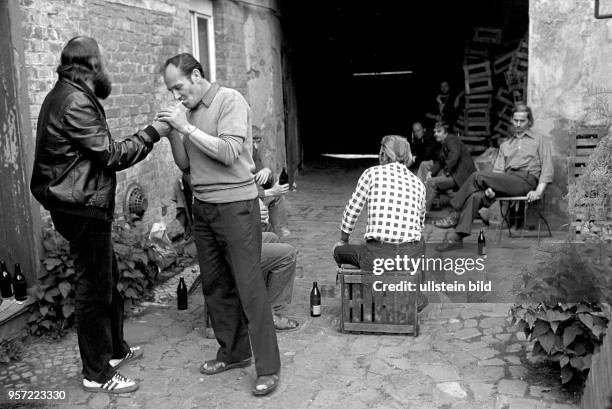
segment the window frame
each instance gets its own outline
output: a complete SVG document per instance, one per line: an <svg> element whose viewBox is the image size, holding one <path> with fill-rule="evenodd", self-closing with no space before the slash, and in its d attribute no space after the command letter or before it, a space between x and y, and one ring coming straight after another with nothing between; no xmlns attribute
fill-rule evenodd
<svg viewBox="0 0 612 409"><path fill-rule="evenodd" d="M208 55L210 78L206 78L212 83L216 81L216 68L215 53L214 30L214 24L213 17L214 16L197 11L190 10L190 16L192 43L192 54L200 63L199 30L198 20L199 18L207 20L207 28L206 32L208 41Z"/></svg>

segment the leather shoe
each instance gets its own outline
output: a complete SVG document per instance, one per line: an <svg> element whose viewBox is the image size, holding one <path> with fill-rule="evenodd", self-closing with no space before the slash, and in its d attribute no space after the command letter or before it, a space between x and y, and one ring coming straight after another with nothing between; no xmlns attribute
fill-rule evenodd
<svg viewBox="0 0 612 409"><path fill-rule="evenodd" d="M433 224L436 227L445 229L452 228L456 227L456 226L458 222L459 216L457 212L452 212L452 213L448 215L448 216L438 220L434 221Z"/></svg>
<svg viewBox="0 0 612 409"><path fill-rule="evenodd" d="M436 251L440 252L453 251L451 250L463 249L463 241L460 239L449 239L440 245L436 247Z"/></svg>

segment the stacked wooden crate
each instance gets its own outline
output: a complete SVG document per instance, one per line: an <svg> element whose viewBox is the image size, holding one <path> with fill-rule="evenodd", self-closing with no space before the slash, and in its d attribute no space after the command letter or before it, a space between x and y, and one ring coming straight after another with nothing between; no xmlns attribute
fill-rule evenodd
<svg viewBox="0 0 612 409"><path fill-rule="evenodd" d="M517 47L513 51L499 55L495 59L493 63L494 69L494 74L500 79L498 88L495 99L497 108L497 121L494 129L494 138L502 137L506 138L511 136L511 114L513 106L520 102L526 102L527 94L528 45L526 37L519 42Z"/></svg>
<svg viewBox="0 0 612 409"><path fill-rule="evenodd" d="M493 99L492 93L494 89L491 61L491 49L501 44L502 32L500 28L476 27L471 41L467 43L465 51L463 68L465 85L465 109L460 119L463 119L463 128L456 127L455 131L462 133L462 139L470 151L476 155L485 151L490 144L488 140L491 135L491 111Z"/></svg>
<svg viewBox="0 0 612 409"><path fill-rule="evenodd" d="M462 135L462 139L474 156L485 151L496 138L510 136L511 130L511 114L512 108L518 101L525 101L526 95L528 60L528 44L526 38L514 43L502 43L502 30L498 28L482 27L475 27L473 37L466 46L463 66L465 85L465 111L460 115L454 130Z"/></svg>
<svg viewBox="0 0 612 409"><path fill-rule="evenodd" d="M606 202L595 205L583 206L574 210L570 222L570 234L573 241L612 241L612 209L606 206ZM568 159L568 184L572 184L576 183L576 179L583 175L586 171L589 158L599 143L607 134L607 126L582 126L574 129L570 136L570 155Z"/></svg>

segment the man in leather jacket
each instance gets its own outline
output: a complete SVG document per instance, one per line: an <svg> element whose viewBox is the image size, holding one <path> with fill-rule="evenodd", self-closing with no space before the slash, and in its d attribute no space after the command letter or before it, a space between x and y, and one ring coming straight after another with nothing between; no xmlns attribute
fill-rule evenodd
<svg viewBox="0 0 612 409"><path fill-rule="evenodd" d="M57 231L69 241L75 269L75 313L79 347L83 368L83 387L88 391L114 393L132 392L138 388L138 383L115 372L119 366L143 355L139 347L129 347L123 338L123 299L116 287L119 273L111 239L111 226L115 207L116 172L132 166L145 158L151 151L155 142L168 133L169 127L159 121L121 141L113 141L107 124L104 109L98 100L107 98L111 91L110 79L103 65L98 45L94 39L80 36L70 40L62 51L60 65L57 70L59 79L43 103L38 120L35 158L30 189L34 196L50 213Z"/></svg>

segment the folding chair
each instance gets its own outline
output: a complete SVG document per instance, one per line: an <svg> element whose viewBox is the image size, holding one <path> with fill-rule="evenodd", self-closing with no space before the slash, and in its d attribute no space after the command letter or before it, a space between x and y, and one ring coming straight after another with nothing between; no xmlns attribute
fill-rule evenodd
<svg viewBox="0 0 612 409"><path fill-rule="evenodd" d="M530 206L536 210L538 218L537 232L538 244L540 243L541 233L541 225L543 221L548 231L548 237L552 237L552 235L549 224L543 213L545 208L545 194L543 194L540 200L529 202L528 203L527 196L503 197L498 197L501 217L501 222L499 226L499 236L498 240L501 244L503 225L505 222L508 229L509 237L525 237L525 230L527 219L527 213ZM522 215L523 217L520 233L518 236L513 236L511 230L510 211L514 205L518 210L520 203L524 203Z"/></svg>

